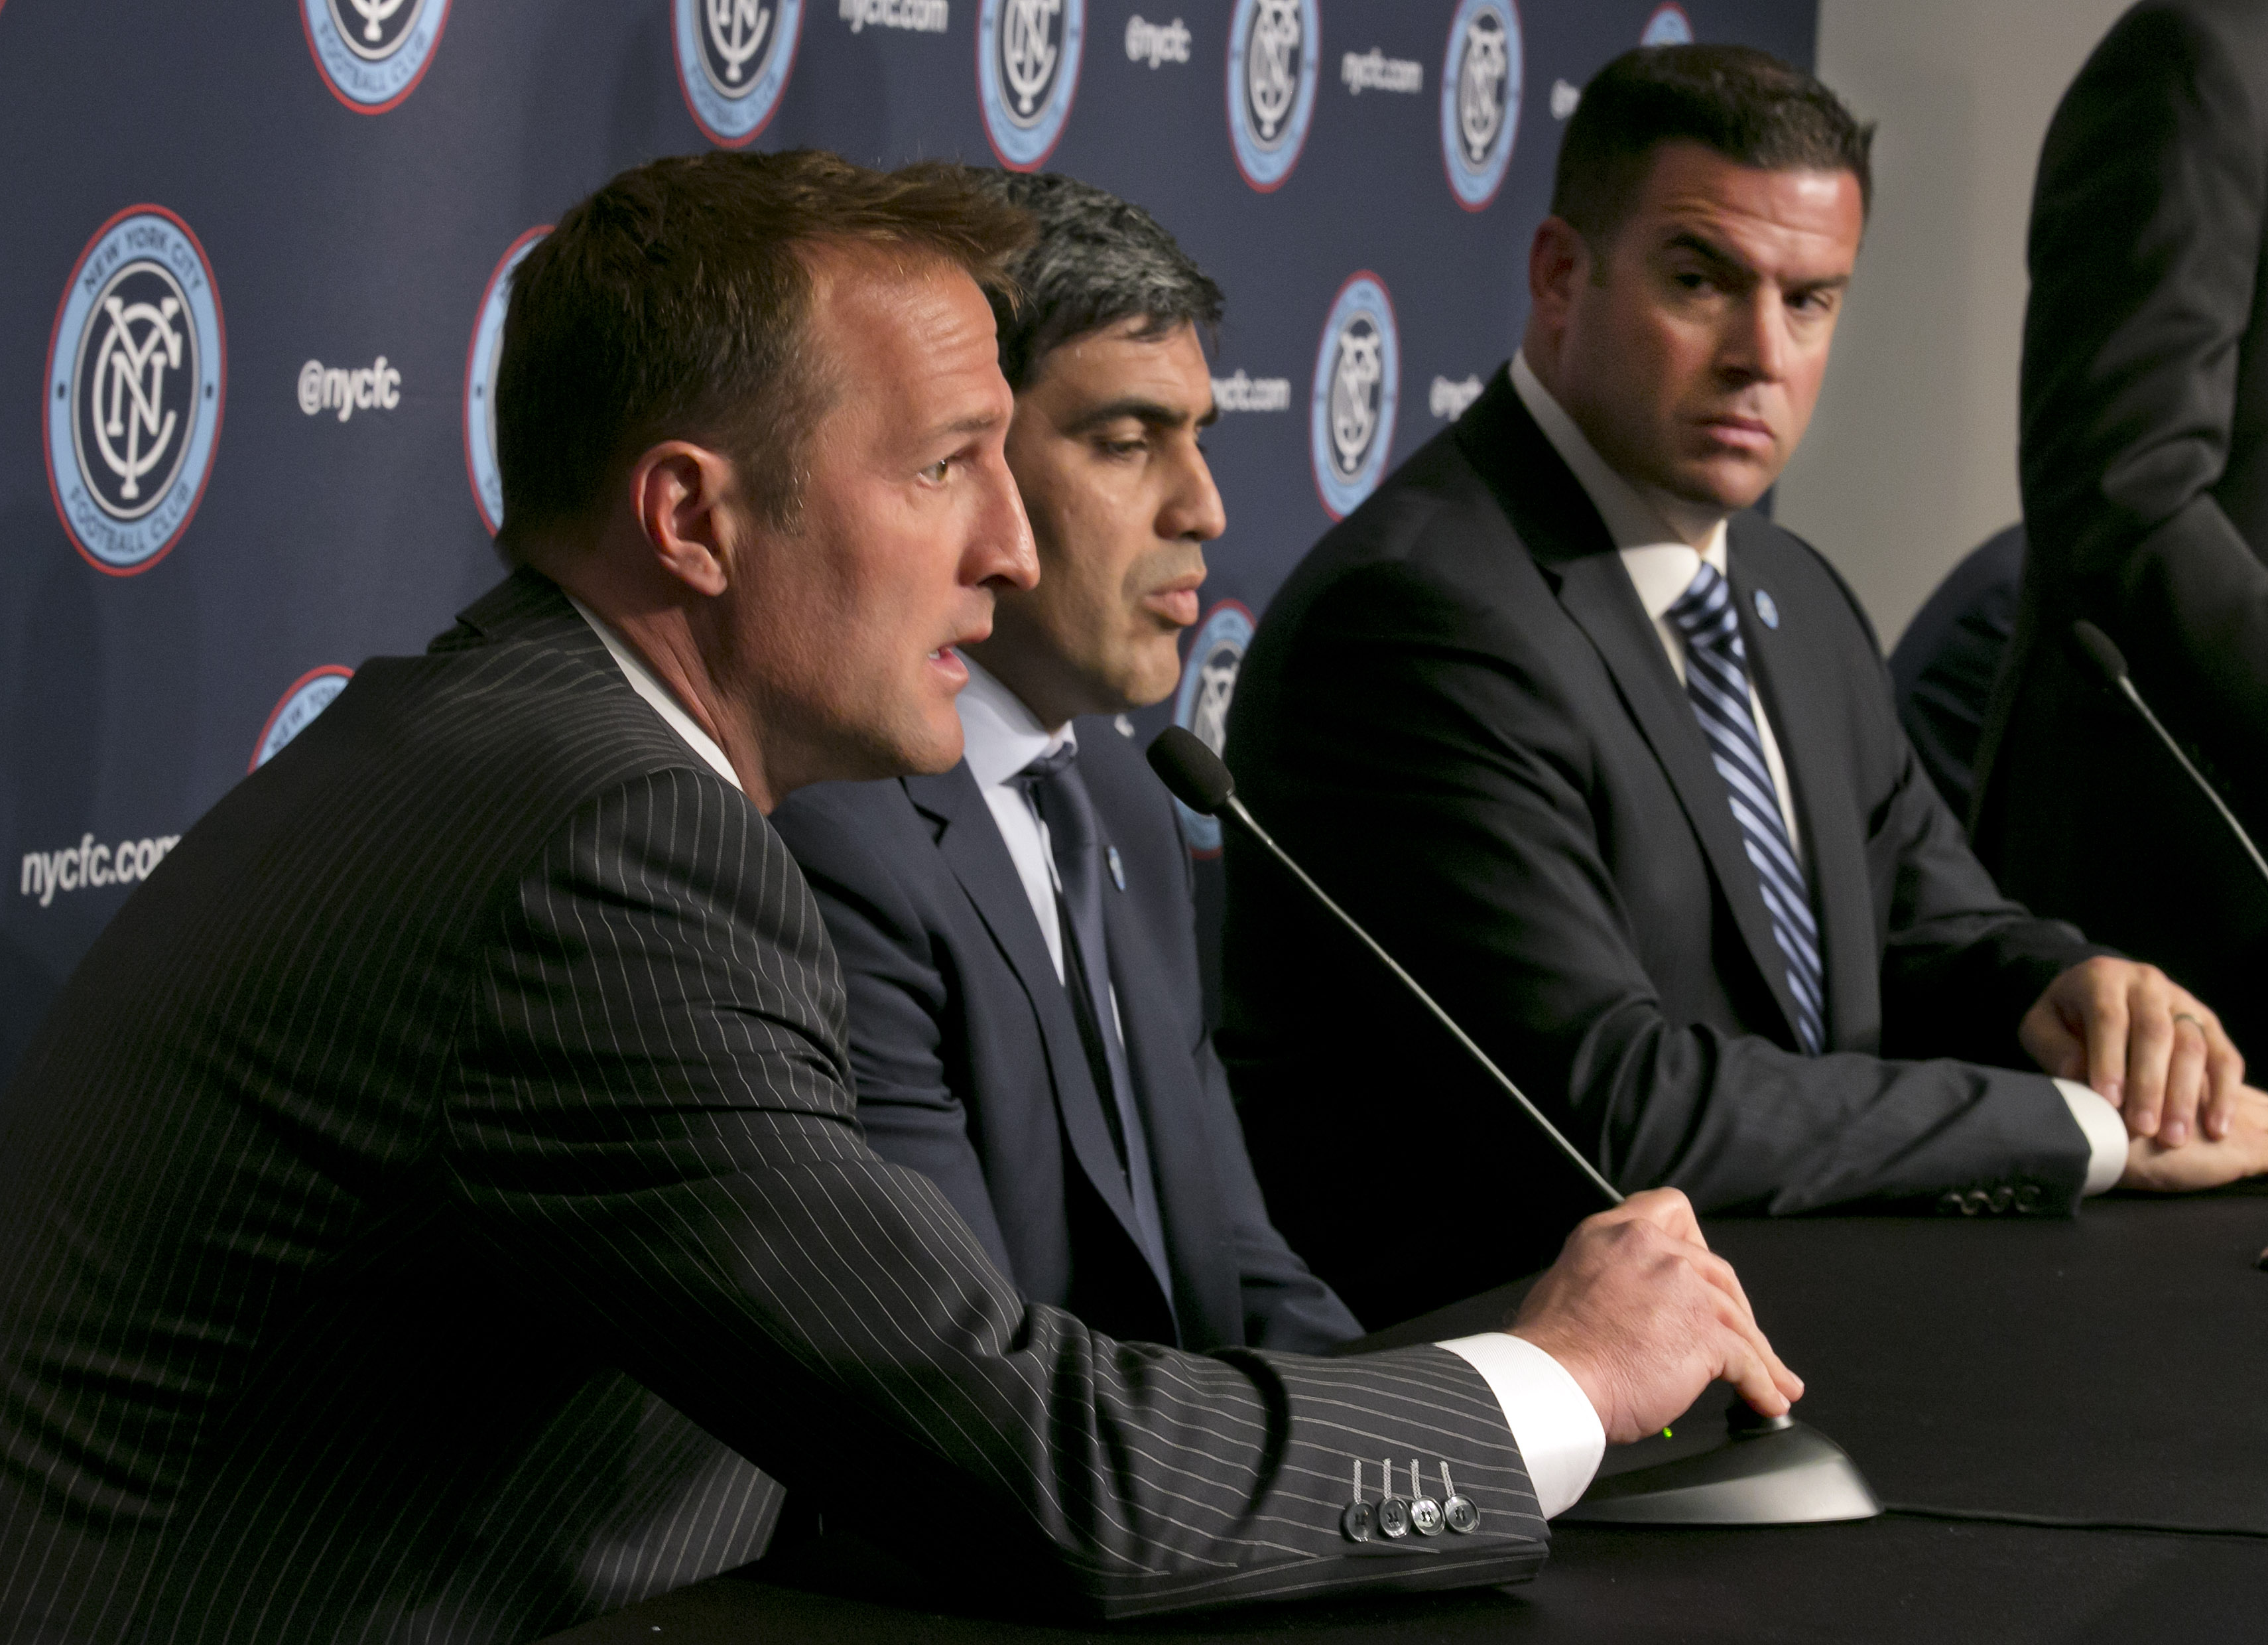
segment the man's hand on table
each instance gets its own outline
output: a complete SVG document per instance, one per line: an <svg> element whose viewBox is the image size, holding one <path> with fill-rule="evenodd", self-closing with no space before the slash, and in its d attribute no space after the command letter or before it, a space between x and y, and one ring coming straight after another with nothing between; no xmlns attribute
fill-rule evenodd
<svg viewBox="0 0 2268 1645"><path fill-rule="evenodd" d="M2199 1137L2218 1143L2235 1126L2243 1086L2244 1062L2214 1013L2154 967L2100 955L2070 969L2052 981L2020 1023L2019 1038L2024 1048L2051 1076L2082 1081L2120 1111L2132 1139L2155 1139L2160 1156ZM2157 1186L2123 1179L2125 1186Z"/></svg>
<svg viewBox="0 0 2268 1645"><path fill-rule="evenodd" d="M2127 1168L2119 1183L2120 1187L2164 1192L2195 1191L2268 1171L2268 1095L2250 1087L2240 1087L2222 1135L2197 1138L2176 1148L2145 1135L2130 1138Z"/></svg>
<svg viewBox="0 0 2268 1645"><path fill-rule="evenodd" d="M1783 1414L1803 1392L1803 1383L1780 1361L1757 1325L1732 1266L1708 1250L1690 1203L1676 1189L1659 1189L1631 1195L1622 1206L1588 1218L1571 1234L1558 1260L1533 1287L1508 1328L1514 1334L1547 1351L1572 1375L1597 1413L1609 1443L1630 1443L1675 1420L1712 1380L1728 1381L1754 1408L1767 1415Z"/></svg>

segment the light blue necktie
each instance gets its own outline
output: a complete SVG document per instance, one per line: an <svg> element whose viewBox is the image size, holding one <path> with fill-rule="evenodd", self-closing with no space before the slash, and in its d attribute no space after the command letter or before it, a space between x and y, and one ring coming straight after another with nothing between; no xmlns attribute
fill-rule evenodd
<svg viewBox="0 0 2268 1645"><path fill-rule="evenodd" d="M1686 691L1727 791L1747 855L1754 867L1777 944L1785 956L1786 980L1796 1007L1796 1029L1805 1052L1817 1056L1823 1048L1823 969L1806 874L1793 848L1752 712L1744 646L1728 581L1705 560L1687 589L1665 614L1686 640Z"/></svg>

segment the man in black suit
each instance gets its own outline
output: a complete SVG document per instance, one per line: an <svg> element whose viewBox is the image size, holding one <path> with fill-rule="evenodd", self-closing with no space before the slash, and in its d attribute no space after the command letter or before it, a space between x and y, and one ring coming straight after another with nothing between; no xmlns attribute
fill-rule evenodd
<svg viewBox="0 0 2268 1645"><path fill-rule="evenodd" d="M1116 1341L1019 1295L933 1184L869 1151L854 1118L841 979L815 904L763 813L805 783L948 768L961 753L956 646L986 636L995 587L1029 585L1033 549L1002 447L1011 413L985 291L1024 225L944 166L879 176L824 155L717 153L631 171L567 214L514 276L497 406L512 574L420 658L372 660L320 720L200 821L90 950L0 1106L0 1635L15 1641L519 1641L748 1558L782 1480L827 1514L990 1592L1116 1613L1360 1585L1443 1586L1522 1576L1544 1552L1536 1494L1491 1367L1541 1356L1609 1437L1635 1438L1722 1373L1771 1412L1798 1391L1675 1195L1589 1222L1509 1333L1344 1362L1246 1351L1212 1358ZM1451 1465L1467 1530L1366 1559L1343 1532L1360 1459Z"/></svg>
<svg viewBox="0 0 2268 1645"><path fill-rule="evenodd" d="M2216 809L2070 639L2074 619L2093 621L2122 647L2139 688L2257 840L2268 837L2268 9L2252 0L2169 0L2135 6L2110 30L2065 96L2044 141L2030 223L2019 461L2030 551L2012 660L1996 698L1974 827L1979 854L2014 895L2163 967L2217 1005L2237 1046L2257 1061L2268 1055L2268 887Z"/></svg>
<svg viewBox="0 0 2268 1645"><path fill-rule="evenodd" d="M1675 1183L1705 1207L1791 1213L1860 1201L2068 1213L2086 1188L2209 1183L2268 1167L2268 1097L2251 1092L2210 1013L2152 969L2099 955L2070 927L2033 918L1995 892L1900 733L1874 638L1853 596L1819 555L1753 512L1808 422L1864 222L1867 134L1811 77L1752 49L1702 45L1630 53L1596 77L1565 134L1553 212L1536 233L1524 349L1470 409L1319 544L1277 596L1243 664L1226 749L1255 815L1405 962L1610 1177L1627 1186ZM1405 1312L1540 1261L1571 1191L1500 1094L1261 857L1231 833L1222 1051L1237 1082L1253 1157L1280 1228L1361 1315ZM1420 1207L1443 1231L1418 1262L1381 1221ZM2114 1103L2141 1129L2209 1134L2174 1148L2127 1140ZM1496 1182L1520 1169L1529 1202L1506 1205Z"/></svg>
<svg viewBox="0 0 2268 1645"><path fill-rule="evenodd" d="M878 1154L931 1177L1027 1297L1071 1309L1094 1329L1202 1350L1248 1344L1311 1352L1355 1338L1361 1327L1270 1225L1203 1013L1189 861L1169 798L1113 718L1167 696L1179 676L1178 636L1197 619L1205 543L1226 523L1198 439L1217 416L1199 328L1219 323L1219 291L1141 210L1067 176L998 174L990 187L1035 218L1038 239L1011 266L1020 299L995 302L1002 369L1017 399L1005 453L1033 528L1042 576L1035 588L1000 590L991 638L967 650L971 681L959 697L966 756L947 773L800 790L770 818L810 882L844 970L860 1119Z"/></svg>

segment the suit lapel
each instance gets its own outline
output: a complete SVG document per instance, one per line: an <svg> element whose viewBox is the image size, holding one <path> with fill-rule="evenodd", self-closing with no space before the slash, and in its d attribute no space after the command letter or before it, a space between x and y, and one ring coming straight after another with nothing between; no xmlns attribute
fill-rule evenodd
<svg viewBox="0 0 2268 1645"><path fill-rule="evenodd" d="M1566 611L1601 656L1621 698L1675 791L1751 957L1781 1012L1784 1044L1796 1045L1794 1004L1758 881L1692 709L1595 506L1516 395L1506 374L1499 373L1487 396L1498 400L1459 436L1468 456L1489 483Z"/></svg>
<svg viewBox="0 0 2268 1645"><path fill-rule="evenodd" d="M941 776L916 775L901 779L916 808L937 828L937 846L1025 992L1038 1025L1062 1123L1081 1168L1138 1250L1133 1208L1066 995L1015 867L976 783L964 762Z"/></svg>
<svg viewBox="0 0 2268 1645"><path fill-rule="evenodd" d="M1736 603L1758 693L1781 749L1803 838L1826 975L1828 1044L1847 1044L1876 1019L1879 992L1874 914L1850 759L1809 705L1834 698L1833 682L1817 668L1789 589L1771 575L1769 547L1762 523L1744 513L1731 521L1727 556ZM1755 619L1758 588L1771 595L1782 621L1771 626Z"/></svg>

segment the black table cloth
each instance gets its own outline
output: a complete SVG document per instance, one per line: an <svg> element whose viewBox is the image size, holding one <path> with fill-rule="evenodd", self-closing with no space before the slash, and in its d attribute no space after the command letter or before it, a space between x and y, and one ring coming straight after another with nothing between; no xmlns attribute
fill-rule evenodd
<svg viewBox="0 0 2268 1645"><path fill-rule="evenodd" d="M2179 1202L2116 1196L2091 1203L2076 1221L1866 1218L1711 1221L1707 1236L1736 1265L1766 1331L1810 1390L1797 1413L1848 1450L1885 1502L1910 1510L1847 1525L1722 1531L1558 1526L1551 1561L1534 1584L1461 1595L1225 1612L1123 1627L1107 1635L988 1617L949 1616L810 1591L794 1558L700 1584L558 1636L560 1642L805 1641L1034 1641L1158 1636L1182 1641L2117 1641L2261 1637L2268 1582L2268 1280L2254 1265L2268 1238L2268 1190L2257 1184ZM1461 1333L1497 1324L1520 1287L1509 1287L1384 1333L1380 1343ZM1714 1440L1727 1395L1715 1389L1651 1451L1667 1454ZM2087 1529L1925 1517L1938 1511L2187 1529Z"/></svg>

